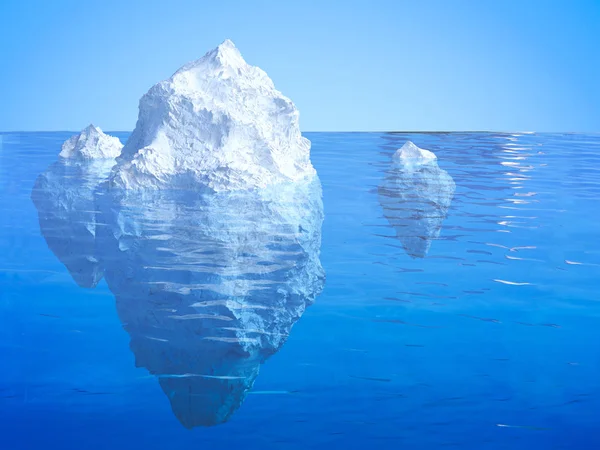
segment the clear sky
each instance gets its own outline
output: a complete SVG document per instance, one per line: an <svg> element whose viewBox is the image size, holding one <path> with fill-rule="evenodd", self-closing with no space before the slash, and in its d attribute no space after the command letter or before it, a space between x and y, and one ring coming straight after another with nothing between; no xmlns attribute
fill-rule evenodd
<svg viewBox="0 0 600 450"><path fill-rule="evenodd" d="M275 82L276 87L293 100L301 112L301 127L304 131L447 130L550 131L600 131L600 1L474 0L403 1L299 0L260 1L250 0L159 0L130 1L0 0L0 131L33 130L79 130L91 122L107 131L134 129L138 100L152 85L230 37L250 64L261 66Z"/></svg>

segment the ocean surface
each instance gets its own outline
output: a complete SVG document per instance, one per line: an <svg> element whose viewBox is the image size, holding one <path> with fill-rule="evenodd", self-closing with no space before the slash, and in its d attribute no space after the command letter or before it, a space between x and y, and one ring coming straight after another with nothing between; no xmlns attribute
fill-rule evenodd
<svg viewBox="0 0 600 450"><path fill-rule="evenodd" d="M600 135L513 133L307 133L320 182L260 194L212 195L184 192L119 197L105 194L99 187L110 166L73 167L57 162L61 144L74 133L0 133L0 449L194 449L198 448L323 449L600 449L598 426L600 406L600 245ZM438 168L421 175L394 169L392 154L408 141L436 153ZM113 133L125 141L129 133Z"/></svg>

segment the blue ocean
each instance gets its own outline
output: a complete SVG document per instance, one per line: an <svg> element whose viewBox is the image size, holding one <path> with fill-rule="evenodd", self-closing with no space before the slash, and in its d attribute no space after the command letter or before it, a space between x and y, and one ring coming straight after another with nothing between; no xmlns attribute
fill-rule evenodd
<svg viewBox="0 0 600 450"><path fill-rule="evenodd" d="M599 449L600 372L598 279L600 275L600 135L516 133L306 133L319 179L301 186L284 187L262 193L215 194L181 191L122 196L107 194L98 187L110 166L72 167L57 160L61 145L71 132L0 133L0 448L80 450L233 448L288 449L593 449ZM393 154L409 141L436 154L438 168L427 174L394 170ZM125 141L129 133L111 133Z"/></svg>

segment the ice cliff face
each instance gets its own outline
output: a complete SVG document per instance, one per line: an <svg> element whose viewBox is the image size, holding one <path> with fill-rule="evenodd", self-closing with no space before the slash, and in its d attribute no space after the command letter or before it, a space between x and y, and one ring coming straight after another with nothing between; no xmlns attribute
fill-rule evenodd
<svg viewBox="0 0 600 450"><path fill-rule="evenodd" d="M72 137L63 144L59 159L37 178L31 196L33 202L37 209L40 228L49 248L68 269L76 283L82 287L94 287L102 277L102 269L96 255L96 209L94 192L100 184L108 178L122 147L119 139L105 134L98 128L91 125L78 134Z"/></svg>
<svg viewBox="0 0 600 450"><path fill-rule="evenodd" d="M445 219L455 191L455 184L451 176L445 171L438 167L436 155L431 152L420 148L409 141L393 154L392 163L388 174L378 189L380 203L384 211L384 215L394 229L406 252L413 258L425 257L431 245L431 241L439 237L443 221Z"/></svg>
<svg viewBox="0 0 600 450"><path fill-rule="evenodd" d="M120 155L123 145L118 138L107 135L99 128L91 125L80 132L82 133L73 136L62 145L62 149L59 156L64 159L77 160L114 159Z"/></svg>
<svg viewBox="0 0 600 450"><path fill-rule="evenodd" d="M248 65L232 42L227 40L200 59L182 67L172 77L153 86L139 101L139 115L135 130L127 142L112 181L112 185L130 189L172 186L187 187L202 185L216 192L264 187L282 182L297 181L315 175L310 160L310 142L301 136L299 128L299 114L293 103L276 89L267 74L259 68Z"/></svg>

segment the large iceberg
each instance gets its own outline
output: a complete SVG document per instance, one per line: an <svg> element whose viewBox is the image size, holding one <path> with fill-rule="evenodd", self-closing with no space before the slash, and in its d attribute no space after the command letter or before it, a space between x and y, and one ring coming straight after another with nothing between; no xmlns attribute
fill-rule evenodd
<svg viewBox="0 0 600 450"><path fill-rule="evenodd" d="M277 91L263 70L248 65L229 40L197 61L186 65L167 80L156 85L140 100L138 124L113 166L118 150L97 127L90 127L64 144L60 161L39 177L32 196L39 213L41 230L49 246L81 286L92 287L103 277L116 299L117 311L128 334L136 363L157 377L179 421L188 428L225 422L241 404L259 372L259 365L283 345L292 327L322 290L325 275L319 259L323 213L321 184L310 161L310 142L301 136L298 125L298 112L290 100Z"/></svg>
<svg viewBox="0 0 600 450"><path fill-rule="evenodd" d="M298 111L290 100L275 89L274 84L262 69L247 64L231 41L227 40L203 57L182 67L172 77L153 86L140 100L138 120L134 131L125 146L111 182L113 186L125 188L190 187L205 186L215 192L262 187L282 182L297 181L313 176L315 171L310 161L310 141L300 135Z"/></svg>
<svg viewBox="0 0 600 450"><path fill-rule="evenodd" d="M378 189L380 203L384 211L384 215L394 229L407 254L414 258L421 258L425 257L431 245L431 241L439 237L443 222L447 215L455 190L455 184L451 176L437 165L437 158L434 153L420 148L409 141L394 153L391 166L386 177Z"/></svg>
<svg viewBox="0 0 600 450"><path fill-rule="evenodd" d="M82 287L94 287L102 277L102 270L96 255L96 210L94 192L109 176L122 147L118 138L106 135L100 129L90 125L79 134L73 136L63 144L59 159L37 178L31 196L33 202L37 209L40 228L48 246L51 250L69 270L76 283Z"/></svg>

